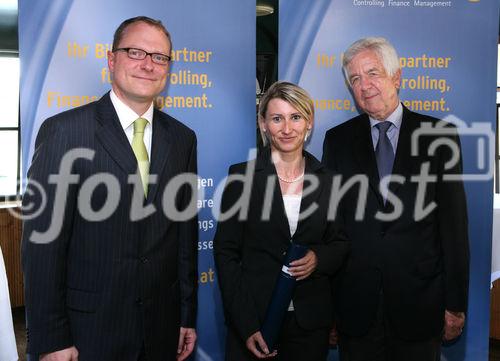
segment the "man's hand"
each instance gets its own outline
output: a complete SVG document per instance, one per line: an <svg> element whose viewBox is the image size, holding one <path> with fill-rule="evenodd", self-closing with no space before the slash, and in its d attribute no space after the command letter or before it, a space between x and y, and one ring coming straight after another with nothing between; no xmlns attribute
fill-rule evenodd
<svg viewBox="0 0 500 361"><path fill-rule="evenodd" d="M338 344L338 333L336 327L336 325L333 325L331 331L330 329L329 340L329 345L333 346L337 346Z"/></svg>
<svg viewBox="0 0 500 361"><path fill-rule="evenodd" d="M178 346L177 351L177 360L181 361L186 359L192 352L194 348L196 341L197 337L196 332L194 328L185 328L181 327L180 330Z"/></svg>
<svg viewBox="0 0 500 361"><path fill-rule="evenodd" d="M309 250L304 257L298 260L291 262L290 265L289 270L293 277L296 277L298 281L302 280L308 277L313 273L317 266L317 257L313 251Z"/></svg>
<svg viewBox="0 0 500 361"><path fill-rule="evenodd" d="M454 339L458 337L462 332L464 326L465 320L465 314L462 312L453 312L446 310L445 313L444 331L443 338L446 342Z"/></svg>
<svg viewBox="0 0 500 361"><path fill-rule="evenodd" d="M73 345L72 347L57 351L45 354L42 354L39 358L40 361L78 361L78 350Z"/></svg>
<svg viewBox="0 0 500 361"><path fill-rule="evenodd" d="M277 355L277 351L275 349L271 354L264 340L260 331L258 331L250 336L246 341L246 346L257 358L261 359L273 357ZM259 351L262 350L263 352Z"/></svg>

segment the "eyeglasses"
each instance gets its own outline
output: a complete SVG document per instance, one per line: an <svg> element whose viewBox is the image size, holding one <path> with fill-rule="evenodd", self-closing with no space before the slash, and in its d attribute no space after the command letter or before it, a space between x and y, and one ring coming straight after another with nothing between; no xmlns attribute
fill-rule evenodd
<svg viewBox="0 0 500 361"><path fill-rule="evenodd" d="M153 62L160 65L167 65L171 61L171 57L168 55L160 53L150 53L145 51L141 49L133 48L118 48L113 50L113 52L120 51L125 51L130 59L141 60L145 59L147 55L150 55Z"/></svg>

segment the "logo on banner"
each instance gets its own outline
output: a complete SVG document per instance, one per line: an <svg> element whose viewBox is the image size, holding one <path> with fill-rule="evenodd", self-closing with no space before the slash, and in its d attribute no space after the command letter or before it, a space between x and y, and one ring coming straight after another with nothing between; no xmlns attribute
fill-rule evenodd
<svg viewBox="0 0 500 361"><path fill-rule="evenodd" d="M457 131L463 140L474 143L470 150L473 154L475 167L476 168L462 174L444 174L442 178L446 181L454 181L458 180L471 181L487 181L492 179L493 175L493 163L490 158L494 153L495 141L495 135L490 123L473 122L469 127L464 121L453 115L449 115L435 125L428 123L422 123L420 128L415 131L412 135L412 145L411 149L412 157L423 153L419 148L419 138L427 136L432 136L436 138L429 146L426 153L430 156L433 156L437 148L442 146L450 148L451 153L451 157L445 165L445 170L453 169L461 159L460 150L457 143L452 139ZM456 130L446 125L450 123L456 125Z"/></svg>

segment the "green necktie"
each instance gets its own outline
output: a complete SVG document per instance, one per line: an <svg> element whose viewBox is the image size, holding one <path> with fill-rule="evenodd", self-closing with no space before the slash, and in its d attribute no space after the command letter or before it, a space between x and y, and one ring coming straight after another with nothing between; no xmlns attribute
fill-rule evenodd
<svg viewBox="0 0 500 361"><path fill-rule="evenodd" d="M144 141L144 132L145 128L148 122L145 118L139 118L134 121L134 131L132 143L132 148L137 160L142 182L145 196L147 196L148 185L149 169L149 159L146 147Z"/></svg>

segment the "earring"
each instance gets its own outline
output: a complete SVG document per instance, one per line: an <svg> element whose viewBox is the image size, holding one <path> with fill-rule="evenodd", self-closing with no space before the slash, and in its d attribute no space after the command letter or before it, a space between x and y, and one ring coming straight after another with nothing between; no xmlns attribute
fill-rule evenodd
<svg viewBox="0 0 500 361"><path fill-rule="evenodd" d="M308 142L307 141L311 133L311 131L309 128L306 133L304 138L304 142Z"/></svg>

